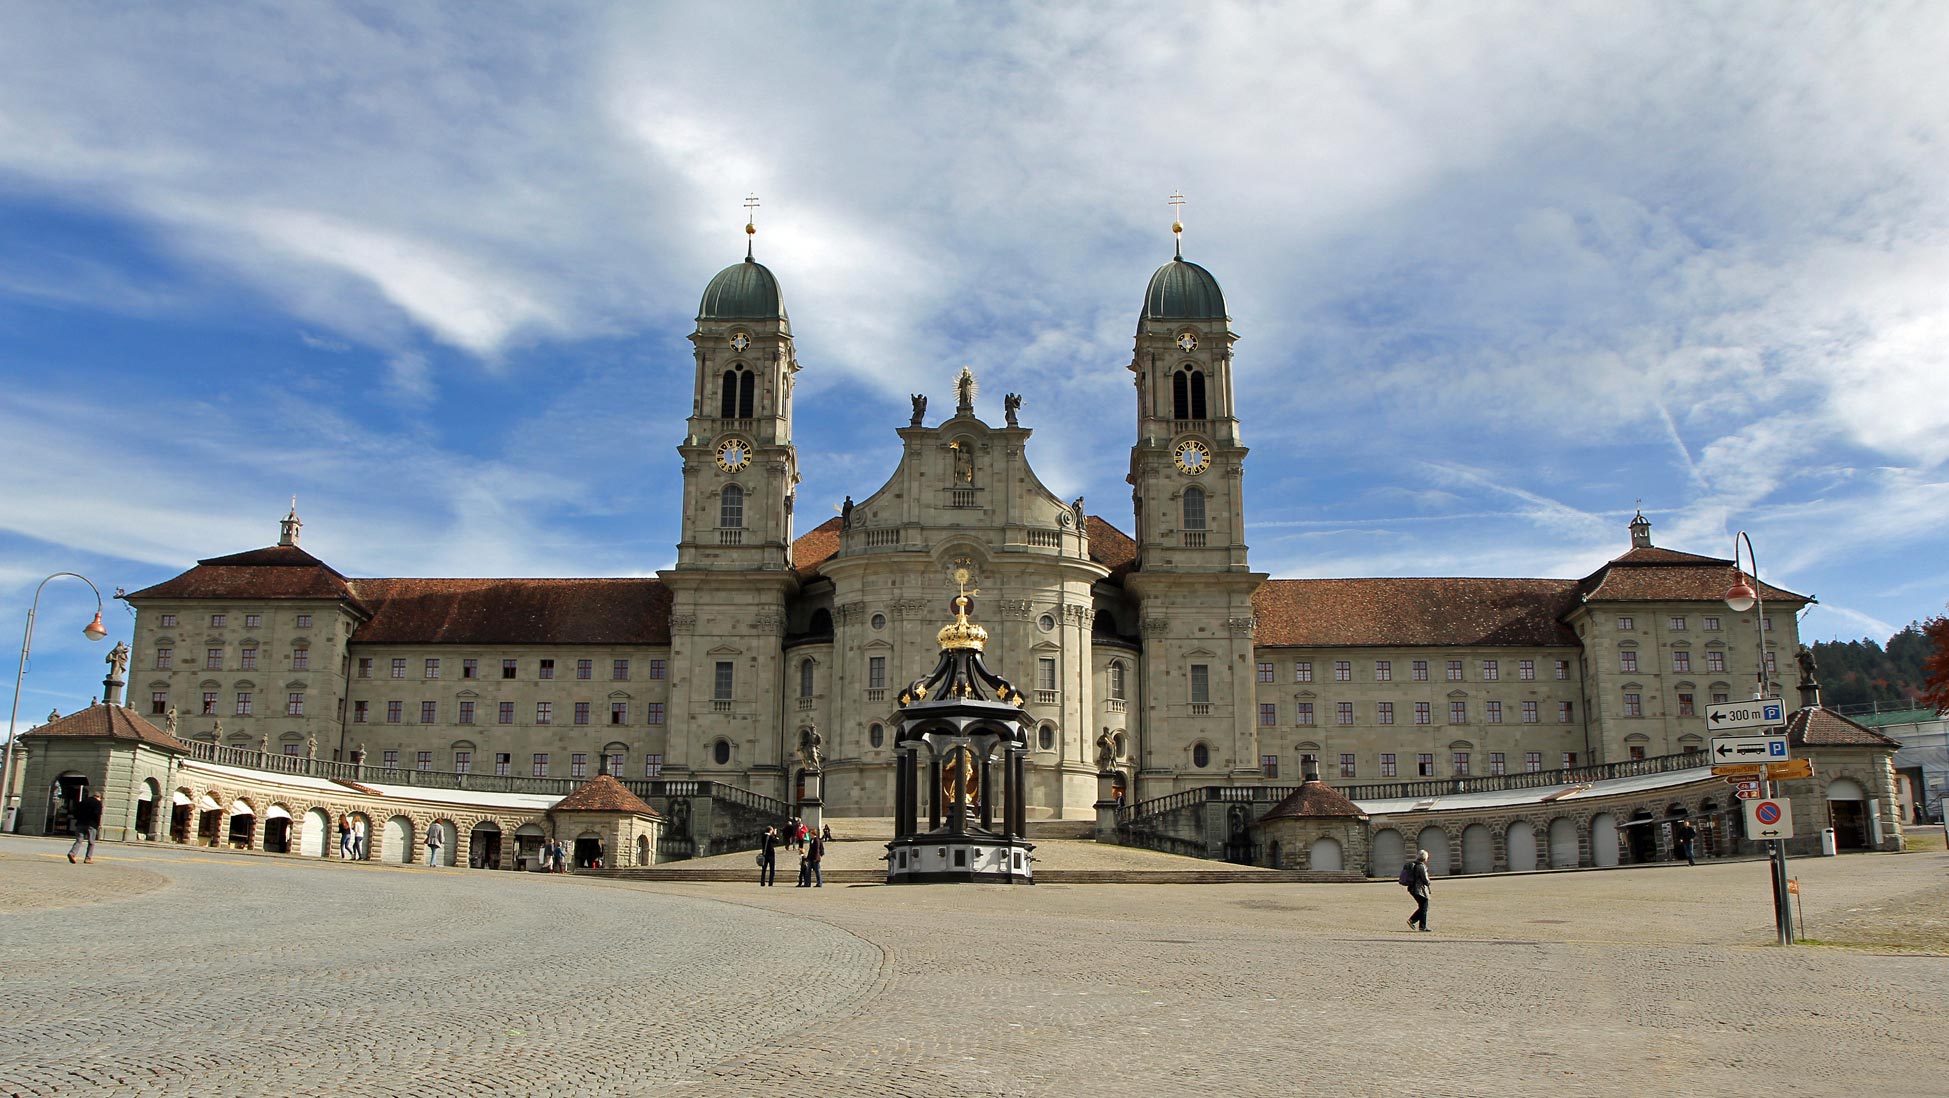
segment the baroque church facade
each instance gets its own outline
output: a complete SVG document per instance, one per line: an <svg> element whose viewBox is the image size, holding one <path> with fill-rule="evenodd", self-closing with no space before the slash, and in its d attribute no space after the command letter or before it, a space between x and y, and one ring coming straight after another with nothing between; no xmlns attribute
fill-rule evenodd
<svg viewBox="0 0 1949 1098"><path fill-rule="evenodd" d="M1025 780L1030 817L1092 819L1103 773L1125 803L1208 785L1293 784L1315 769L1336 785L1535 771L1704 749L1703 707L1749 694L1797 650L1796 613L1809 598L1764 586L1765 621L1725 608L1732 562L1656 547L1642 514L1631 520L1629 549L1588 576L1569 579L1400 578L1274 579L1250 569L1244 516L1246 447L1232 379L1234 330L1217 280L1180 251L1147 284L1134 337L1130 532L1051 493L1029 465L1018 397L1007 395L999 425L980 413L975 379L964 370L945 415L916 395L898 463L885 483L813 530L795 534L794 386L800 367L777 278L749 255L709 281L693 331L694 404L682 430L682 522L676 564L653 579L350 579L302 549L295 507L274 546L218 557L126 598L137 611L129 701L182 736L380 767L558 778L704 778L790 801L805 789L801 745L818 742L828 814L877 817L893 813L893 719L904 684L933 664L960 568L969 573L990 666L1022 688L1033 727Z"/></svg>

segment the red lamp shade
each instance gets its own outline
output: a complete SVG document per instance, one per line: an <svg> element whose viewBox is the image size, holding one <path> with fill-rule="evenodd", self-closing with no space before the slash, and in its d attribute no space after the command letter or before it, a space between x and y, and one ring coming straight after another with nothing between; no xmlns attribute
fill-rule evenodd
<svg viewBox="0 0 1949 1098"><path fill-rule="evenodd" d="M92 641L99 641L106 637L108 632L102 620L99 610L91 622L84 629L84 634Z"/></svg>
<svg viewBox="0 0 1949 1098"><path fill-rule="evenodd" d="M1755 604L1757 596L1753 587L1749 585L1743 574L1735 572L1736 582L1724 595L1724 600L1730 609L1736 612L1742 612L1752 608Z"/></svg>

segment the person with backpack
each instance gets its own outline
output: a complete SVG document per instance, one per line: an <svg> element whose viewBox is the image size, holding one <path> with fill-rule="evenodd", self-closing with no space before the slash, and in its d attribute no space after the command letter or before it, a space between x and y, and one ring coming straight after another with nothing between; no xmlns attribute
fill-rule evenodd
<svg viewBox="0 0 1949 1098"><path fill-rule="evenodd" d="M1429 855L1426 850L1419 850L1417 855L1406 862L1401 870L1399 881L1416 901L1417 905L1415 912L1409 916L1407 922L1411 929L1418 927L1423 933L1430 930L1427 921L1430 898L1430 879L1427 869Z"/></svg>

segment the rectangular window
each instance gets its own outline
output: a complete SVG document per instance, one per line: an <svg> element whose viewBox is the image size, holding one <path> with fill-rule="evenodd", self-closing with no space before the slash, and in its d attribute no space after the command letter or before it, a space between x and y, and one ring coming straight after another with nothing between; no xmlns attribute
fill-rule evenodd
<svg viewBox="0 0 1949 1098"><path fill-rule="evenodd" d="M1695 694L1680 691L1677 696L1679 716L1696 716Z"/></svg>
<svg viewBox="0 0 1949 1098"><path fill-rule="evenodd" d="M366 723L368 718L368 701L360 700L353 703L353 723Z"/></svg>
<svg viewBox="0 0 1949 1098"><path fill-rule="evenodd" d="M285 756L290 757L298 757L300 748L298 744L294 743L288 743L283 745L282 751Z"/></svg>
<svg viewBox="0 0 1949 1098"><path fill-rule="evenodd" d="M610 725L626 725L628 721L628 701L611 701L610 706Z"/></svg>
<svg viewBox="0 0 1949 1098"><path fill-rule="evenodd" d="M470 725L475 722L475 702L471 700L461 700L458 704L458 723Z"/></svg>
<svg viewBox="0 0 1949 1098"><path fill-rule="evenodd" d="M160 626L166 628L173 628L177 626L178 622L177 615L173 614L162 614L160 617Z"/></svg>
<svg viewBox="0 0 1949 1098"><path fill-rule="evenodd" d="M1467 722L1466 701L1450 701L1449 724L1463 724Z"/></svg>
<svg viewBox="0 0 1949 1098"><path fill-rule="evenodd" d="M1683 748L1683 753L1687 755L1703 754L1704 748L1698 744L1686 744Z"/></svg>
<svg viewBox="0 0 1949 1098"><path fill-rule="evenodd" d="M398 763L398 750L394 749L382 751L382 765L385 769L392 770L397 769Z"/></svg>
<svg viewBox="0 0 1949 1098"><path fill-rule="evenodd" d="M304 712L304 699L305 695L301 692L290 692L287 696L287 716L302 716Z"/></svg>
<svg viewBox="0 0 1949 1098"><path fill-rule="evenodd" d="M1707 631L1719 631L1721 627L1719 618L1715 616L1710 616L1703 619L1702 628Z"/></svg>
<svg viewBox="0 0 1949 1098"><path fill-rule="evenodd" d="M1376 715L1378 724L1391 726L1394 722L1394 702L1379 702L1377 706Z"/></svg>
<svg viewBox="0 0 1949 1098"><path fill-rule="evenodd" d="M1354 704L1350 702L1338 702L1336 706L1336 723L1340 725L1352 725L1354 721Z"/></svg>
<svg viewBox="0 0 1949 1098"><path fill-rule="evenodd" d="M261 627L261 614L245 614L244 624L246 628L257 628Z"/></svg>
<svg viewBox="0 0 1949 1098"><path fill-rule="evenodd" d="M221 613L210 615L210 626L213 628L220 628L225 626L226 622L226 615Z"/></svg>
<svg viewBox="0 0 1949 1098"><path fill-rule="evenodd" d="M593 675L592 666L592 660L588 659L578 659L576 665L576 676L577 680L591 680Z"/></svg>
<svg viewBox="0 0 1949 1098"><path fill-rule="evenodd" d="M463 680L472 680L478 677L478 659L462 659L462 676Z"/></svg>
<svg viewBox="0 0 1949 1098"><path fill-rule="evenodd" d="M714 669L713 700L731 701L734 691L734 664L729 661L716 661Z"/></svg>
<svg viewBox="0 0 1949 1098"><path fill-rule="evenodd" d="M236 693L235 702L235 716L247 716L252 714L253 708L253 697L251 692L241 691Z"/></svg>
<svg viewBox="0 0 1949 1098"><path fill-rule="evenodd" d="M544 725L552 723L552 702L542 701L536 703L535 720L536 725Z"/></svg>
<svg viewBox="0 0 1949 1098"><path fill-rule="evenodd" d="M665 724L665 702L651 702L646 704L646 724L656 726Z"/></svg>
<svg viewBox="0 0 1949 1098"><path fill-rule="evenodd" d="M1722 673L1726 671L1725 656L1724 651L1714 650L1707 650L1706 655L1707 671L1717 673Z"/></svg>
<svg viewBox="0 0 1949 1098"><path fill-rule="evenodd" d="M1446 673L1448 681L1463 681L1463 661L1459 660L1446 661Z"/></svg>
<svg viewBox="0 0 1949 1098"><path fill-rule="evenodd" d="M1302 726L1311 726L1315 723L1314 706L1312 702L1297 702L1295 708L1296 724Z"/></svg>
<svg viewBox="0 0 1949 1098"><path fill-rule="evenodd" d="M1470 753L1465 751L1452 752L1452 767L1454 776L1468 776L1470 772Z"/></svg>
<svg viewBox="0 0 1949 1098"><path fill-rule="evenodd" d="M441 676L441 662L439 658L426 658L423 662L423 678L430 680L438 680Z"/></svg>
<svg viewBox="0 0 1949 1098"><path fill-rule="evenodd" d="M1381 753L1381 776L1385 778L1392 778L1397 776L1397 759L1395 753Z"/></svg>
<svg viewBox="0 0 1949 1098"><path fill-rule="evenodd" d="M548 777L549 758L547 753L535 753L532 757L531 777Z"/></svg>
<svg viewBox="0 0 1949 1098"><path fill-rule="evenodd" d="M1423 777L1433 777L1433 753L1418 753L1417 758L1417 775Z"/></svg>
<svg viewBox="0 0 1949 1098"><path fill-rule="evenodd" d="M1503 723L1502 704L1499 700L1489 700L1484 703L1486 723L1495 724Z"/></svg>
<svg viewBox="0 0 1949 1098"><path fill-rule="evenodd" d="M1620 671L1627 673L1637 673L1638 667L1637 654L1635 650L1625 649L1620 652Z"/></svg>
<svg viewBox="0 0 1949 1098"><path fill-rule="evenodd" d="M613 659L612 664L612 680L619 681L629 680L630 670L630 661L626 659Z"/></svg>
<svg viewBox="0 0 1949 1098"><path fill-rule="evenodd" d="M1356 777L1356 756L1352 753L1341 753L1340 758L1340 776L1344 779Z"/></svg>
<svg viewBox="0 0 1949 1098"><path fill-rule="evenodd" d="M257 648L246 647L240 649L240 669L246 671L255 670L257 662Z"/></svg>
<svg viewBox="0 0 1949 1098"><path fill-rule="evenodd" d="M887 656L873 656L869 658L868 677L868 689L884 689L886 685L886 678Z"/></svg>
<svg viewBox="0 0 1949 1098"><path fill-rule="evenodd" d="M416 755L416 769L424 773L432 770L432 751L419 751Z"/></svg>
<svg viewBox="0 0 1949 1098"><path fill-rule="evenodd" d="M1259 703L1259 722L1262 727L1273 727L1277 725L1276 710L1276 703Z"/></svg>
<svg viewBox="0 0 1949 1098"><path fill-rule="evenodd" d="M587 778L587 753L572 753L571 758L571 777L577 779Z"/></svg>
<svg viewBox="0 0 1949 1098"><path fill-rule="evenodd" d="M1687 619L1682 616L1673 616L1668 618L1667 627L1669 631L1678 632L1687 630Z"/></svg>
<svg viewBox="0 0 1949 1098"><path fill-rule="evenodd" d="M223 648L207 648L206 653L206 670L221 670L223 665Z"/></svg>
<svg viewBox="0 0 1949 1098"><path fill-rule="evenodd" d="M1494 776L1503 776L1506 772L1505 756L1503 752L1491 752L1489 756L1489 773Z"/></svg>
<svg viewBox="0 0 1949 1098"><path fill-rule="evenodd" d="M1335 661L1334 665L1335 681L1350 681L1352 677L1350 661Z"/></svg>
<svg viewBox="0 0 1949 1098"><path fill-rule="evenodd" d="M505 680L511 680L517 678L517 661L512 659L504 659L502 662L502 678Z"/></svg>
<svg viewBox="0 0 1949 1098"><path fill-rule="evenodd" d="M511 753L495 753L494 771L497 776L509 776L511 769Z"/></svg>
<svg viewBox="0 0 1949 1098"><path fill-rule="evenodd" d="M1263 683L1271 683L1275 681L1275 665L1270 662L1256 662L1257 681Z"/></svg>
<svg viewBox="0 0 1949 1098"><path fill-rule="evenodd" d="M512 701L499 702L497 713L498 723L506 725L513 724L515 708Z"/></svg>
<svg viewBox="0 0 1949 1098"><path fill-rule="evenodd" d="M1391 680L1391 660L1376 660L1375 665L1375 681L1385 682Z"/></svg>
<svg viewBox="0 0 1949 1098"><path fill-rule="evenodd" d="M1042 657L1037 659L1037 666L1036 685L1038 690L1047 691L1054 691L1057 686L1057 662L1054 658Z"/></svg>
<svg viewBox="0 0 1949 1098"><path fill-rule="evenodd" d="M168 691L152 691L151 698L151 715L165 715L168 709Z"/></svg>
<svg viewBox="0 0 1949 1098"><path fill-rule="evenodd" d="M1431 703L1425 702L1415 702L1415 717L1414 724L1419 725L1427 725L1431 723Z"/></svg>
<svg viewBox="0 0 1949 1098"><path fill-rule="evenodd" d="M1629 616L1622 616L1617 619L1617 627L1619 631L1632 631L1634 628L1634 619Z"/></svg>
<svg viewBox="0 0 1949 1098"><path fill-rule="evenodd" d="M645 754L645 777L652 779L659 778L663 767L663 755L656 753Z"/></svg>
<svg viewBox="0 0 1949 1098"><path fill-rule="evenodd" d="M1482 664L1482 681L1499 681L1499 660L1484 660Z"/></svg>
<svg viewBox="0 0 1949 1098"><path fill-rule="evenodd" d="M1729 700L1729 695L1724 692L1716 692L1711 695L1711 700L1712 704L1726 704Z"/></svg>
<svg viewBox="0 0 1949 1098"><path fill-rule="evenodd" d="M425 724L437 723L437 701L422 701L420 713L420 723Z"/></svg>
<svg viewBox="0 0 1949 1098"><path fill-rule="evenodd" d="M1769 651L1765 653L1764 664L1766 674L1770 677L1777 673L1775 653Z"/></svg>
<svg viewBox="0 0 1949 1098"><path fill-rule="evenodd" d="M649 664L649 676L650 680L661 680L665 678L666 672L666 661L662 659L650 659Z"/></svg>
<svg viewBox="0 0 1949 1098"><path fill-rule="evenodd" d="M456 773L466 774L471 772L471 750L457 750L454 754L454 765Z"/></svg>
<svg viewBox="0 0 1949 1098"><path fill-rule="evenodd" d="M1768 632L1773 631L1774 623L1772 619L1762 619L1762 630Z"/></svg>
<svg viewBox="0 0 1949 1098"><path fill-rule="evenodd" d="M387 723L400 723L403 719L403 701L388 701L387 706Z"/></svg>
<svg viewBox="0 0 1949 1098"><path fill-rule="evenodd" d="M361 679L370 679L372 672L373 662L372 658L366 657L360 657L357 661L357 677Z"/></svg>
<svg viewBox="0 0 1949 1098"><path fill-rule="evenodd" d="M296 617L296 628L303 629L308 629L312 627L312 615L308 614L298 614Z"/></svg>
<svg viewBox="0 0 1949 1098"><path fill-rule="evenodd" d="M1311 661L1299 661L1294 664L1295 673L1294 682L1309 683L1313 681L1313 670Z"/></svg>
<svg viewBox="0 0 1949 1098"><path fill-rule="evenodd" d="M292 669L297 671L308 670L308 648L296 648L292 650L291 659Z"/></svg>
<svg viewBox="0 0 1949 1098"><path fill-rule="evenodd" d="M1413 681L1429 681L1429 668L1428 661L1415 659L1412 663L1412 675Z"/></svg>
<svg viewBox="0 0 1949 1098"><path fill-rule="evenodd" d="M1689 652L1681 650L1672 651L1673 672L1689 672L1691 669Z"/></svg>
<svg viewBox="0 0 1949 1098"><path fill-rule="evenodd" d="M405 679L407 662L406 658L395 658L390 661L390 674L392 679L401 680Z"/></svg>
<svg viewBox="0 0 1949 1098"><path fill-rule="evenodd" d="M590 721L591 706L589 702L582 701L573 703L573 722L577 725L587 725Z"/></svg>
<svg viewBox="0 0 1949 1098"><path fill-rule="evenodd" d="M158 647L155 653L155 667L160 670L167 670L173 667L173 649L168 647Z"/></svg>
<svg viewBox="0 0 1949 1098"><path fill-rule="evenodd" d="M1209 666L1202 664L1192 664L1190 668L1190 701L1195 704L1204 704L1210 702L1209 681Z"/></svg>
<svg viewBox="0 0 1949 1098"><path fill-rule="evenodd" d="M618 777L622 774L626 760L624 754L611 754L605 757L607 765L605 772Z"/></svg>
<svg viewBox="0 0 1949 1098"><path fill-rule="evenodd" d="M1538 703L1534 701L1523 701L1522 706L1522 723L1529 724L1538 723Z"/></svg>
<svg viewBox="0 0 1949 1098"><path fill-rule="evenodd" d="M1573 703L1569 701L1561 701L1559 704L1559 723L1567 724L1572 723L1573 717Z"/></svg>
<svg viewBox="0 0 1949 1098"><path fill-rule="evenodd" d="M1534 660L1529 659L1519 660L1519 679L1525 681L1531 681L1535 679L1535 665Z"/></svg>
<svg viewBox="0 0 1949 1098"><path fill-rule="evenodd" d="M1642 745L1631 745L1629 748L1630 758L1634 760L1640 760L1646 758L1646 748Z"/></svg>
<svg viewBox="0 0 1949 1098"><path fill-rule="evenodd" d="M1275 779L1279 776L1279 756L1275 754L1261 755L1262 776L1266 778Z"/></svg>
<svg viewBox="0 0 1949 1098"><path fill-rule="evenodd" d="M544 680L552 680L554 676L554 659L542 659L539 661L538 674L538 678Z"/></svg>
<svg viewBox="0 0 1949 1098"><path fill-rule="evenodd" d="M1525 753L1525 767L1527 773L1539 773L1542 769L1542 752L1531 751Z"/></svg>
<svg viewBox="0 0 1949 1098"><path fill-rule="evenodd" d="M1624 706L1624 716L1629 717L1643 717L1641 694L1627 691L1623 696Z"/></svg>
<svg viewBox="0 0 1949 1098"><path fill-rule="evenodd" d="M1555 678L1558 680L1568 680L1570 677L1569 671L1570 667L1569 661L1565 660L1555 660Z"/></svg>

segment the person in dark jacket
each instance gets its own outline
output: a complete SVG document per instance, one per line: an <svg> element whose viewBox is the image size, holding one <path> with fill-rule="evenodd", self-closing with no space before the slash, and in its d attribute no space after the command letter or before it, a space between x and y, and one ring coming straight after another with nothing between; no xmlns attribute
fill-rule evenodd
<svg viewBox="0 0 1949 1098"><path fill-rule="evenodd" d="M1430 879L1427 869L1429 855L1426 850L1419 850L1415 858L1410 861L1404 875L1409 882L1407 886L1411 895L1417 902L1416 911L1407 918L1408 925L1428 933L1428 913L1430 901Z"/></svg>
<svg viewBox="0 0 1949 1098"><path fill-rule="evenodd" d="M1687 820L1680 820L1674 825L1675 847L1675 857L1682 857L1690 865L1696 866L1695 853L1695 844L1698 830Z"/></svg>
<svg viewBox="0 0 1949 1098"><path fill-rule="evenodd" d="M76 853L82 852L85 844L84 863L92 863L94 846L99 836L99 829L103 812L102 796L98 793L83 799L73 812L72 817L75 839L67 855L70 863L76 863Z"/></svg>
<svg viewBox="0 0 1949 1098"><path fill-rule="evenodd" d="M777 828L768 826L762 838L759 856L760 882L761 886L771 886L775 884L777 849L780 838Z"/></svg>
<svg viewBox="0 0 1949 1098"><path fill-rule="evenodd" d="M821 834L815 834L809 839L806 859L809 869L813 887L822 887L822 863L825 850L825 837Z"/></svg>

